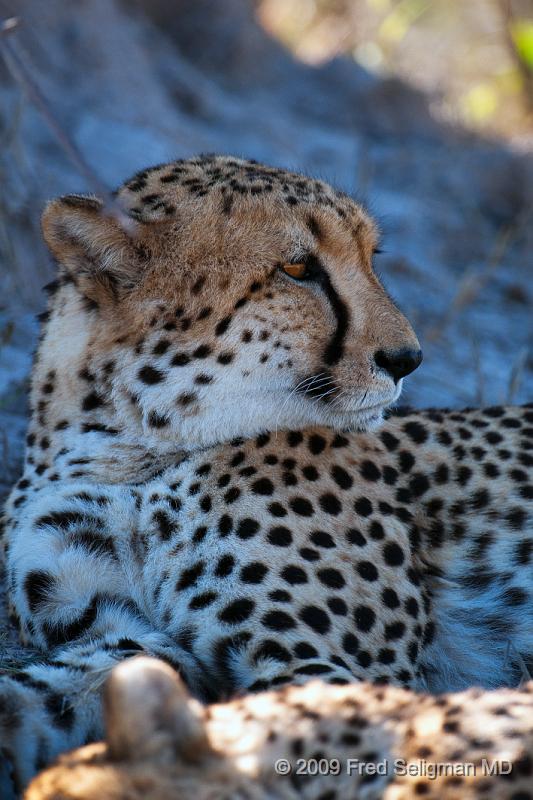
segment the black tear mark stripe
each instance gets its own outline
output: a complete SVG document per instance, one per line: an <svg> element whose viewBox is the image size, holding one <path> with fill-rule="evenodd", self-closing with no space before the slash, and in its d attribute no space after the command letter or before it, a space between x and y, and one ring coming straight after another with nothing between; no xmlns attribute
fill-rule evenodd
<svg viewBox="0 0 533 800"><path fill-rule="evenodd" d="M324 354L324 362L329 366L337 364L343 356L345 339L347 334L350 319L348 307L338 294L332 284L327 272L316 255L308 254L306 258L307 273L310 279L318 283L324 291L331 306L336 319L336 328L333 335L327 345Z"/></svg>

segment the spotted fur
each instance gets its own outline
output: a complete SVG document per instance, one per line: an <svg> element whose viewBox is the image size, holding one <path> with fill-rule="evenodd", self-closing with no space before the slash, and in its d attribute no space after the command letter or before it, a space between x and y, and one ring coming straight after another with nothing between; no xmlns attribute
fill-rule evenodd
<svg viewBox="0 0 533 800"><path fill-rule="evenodd" d="M132 222L126 229L93 198L69 197L50 203L43 216L44 237L60 265L32 377L31 414L24 471L7 504L5 542L10 602L24 641L42 650L43 663L2 679L0 688L6 711L0 715L0 740L13 759L21 783L58 753L102 734L99 688L111 666L141 651L170 662L198 698L212 700L318 678L337 685L358 679L435 691L517 684L532 664L530 515L532 410L524 407L394 414L376 431L387 407L399 397L402 379L420 360L417 337L371 271L377 229L363 208L321 182L235 158L205 157L144 170L117 192ZM290 278L283 265L303 264L305 280Z"/></svg>
<svg viewBox="0 0 533 800"><path fill-rule="evenodd" d="M295 800L410 800L415 796L443 800L529 800L533 773L533 682L519 691L506 689L483 693L475 688L458 694L421 697L403 689L359 683L337 688L315 680L302 687L286 687L202 709L188 698L183 686L167 666L142 657L121 665L112 675L106 693L107 740L62 757L59 763L39 776L27 791L26 800L227 800ZM280 758L291 767L285 775L275 770Z"/></svg>

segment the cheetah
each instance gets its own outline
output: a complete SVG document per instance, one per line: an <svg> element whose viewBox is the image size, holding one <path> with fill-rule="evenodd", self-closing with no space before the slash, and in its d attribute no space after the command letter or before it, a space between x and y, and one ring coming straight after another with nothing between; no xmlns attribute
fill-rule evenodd
<svg viewBox="0 0 533 800"><path fill-rule="evenodd" d="M364 207L320 181L237 158L206 156L143 170L119 189L116 199L132 223L126 227L95 198L70 195L49 203L43 214L43 236L58 265L32 376L31 410L24 470L6 505L4 543L10 607L24 643L40 652L40 661L0 679L0 742L13 761L15 779L22 786L57 754L102 736L101 687L109 670L120 661L143 652L173 666L195 697L207 703L320 678L328 685L364 681L432 692L517 685L531 668L533 646L530 514L532 407L387 413L401 393L403 379L421 363L420 345L410 325L386 293L371 267L379 231Z"/></svg>
<svg viewBox="0 0 533 800"><path fill-rule="evenodd" d="M203 708L189 697L175 672L163 663L141 656L122 663L114 669L104 691L107 742L89 745L64 757L30 784L25 800L212 800L272 800L307 800L408 800L418 796L442 800L484 798L495 800L528 800L531 796L533 737L533 682L519 690L502 689L486 692L474 689L451 695L421 697L405 689L360 683L336 687L314 680L303 686L290 686Z"/></svg>

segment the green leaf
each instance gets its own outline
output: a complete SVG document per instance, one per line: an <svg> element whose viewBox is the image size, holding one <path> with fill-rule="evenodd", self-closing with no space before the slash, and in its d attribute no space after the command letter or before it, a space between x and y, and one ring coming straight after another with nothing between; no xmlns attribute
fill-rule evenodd
<svg viewBox="0 0 533 800"><path fill-rule="evenodd" d="M510 30L513 41L518 54L523 63L533 70L533 21L525 20L520 20L512 23Z"/></svg>

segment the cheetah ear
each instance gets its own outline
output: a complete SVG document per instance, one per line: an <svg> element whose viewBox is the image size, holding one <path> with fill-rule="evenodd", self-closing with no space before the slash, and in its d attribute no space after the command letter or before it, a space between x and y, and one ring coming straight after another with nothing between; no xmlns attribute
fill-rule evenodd
<svg viewBox="0 0 533 800"><path fill-rule="evenodd" d="M139 225L124 215L124 225L115 217L105 211L103 203L97 198L78 195L69 195L49 202L42 215L42 228L45 241L52 254L59 263L74 279L84 293L92 295L91 284L96 283L100 291L107 288L111 292L132 287L137 281L142 265L143 251L138 242Z"/></svg>
<svg viewBox="0 0 533 800"><path fill-rule="evenodd" d="M203 721L202 709L199 703L191 698L177 674L164 662L151 658L141 656L125 660L113 670L106 684L104 695L104 705L109 753L112 758L119 760L131 760L148 759L162 763L175 763L178 758L181 762L197 763L211 753Z"/></svg>

